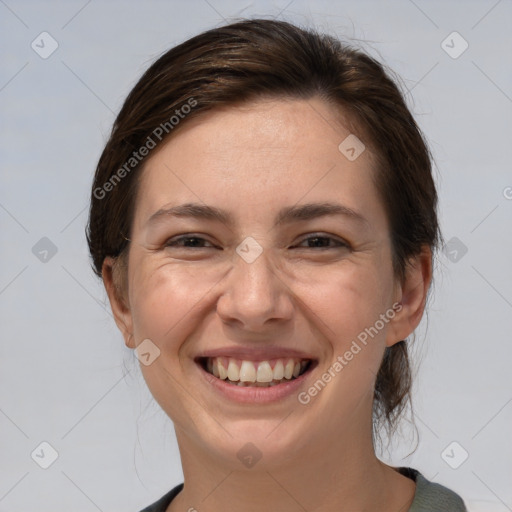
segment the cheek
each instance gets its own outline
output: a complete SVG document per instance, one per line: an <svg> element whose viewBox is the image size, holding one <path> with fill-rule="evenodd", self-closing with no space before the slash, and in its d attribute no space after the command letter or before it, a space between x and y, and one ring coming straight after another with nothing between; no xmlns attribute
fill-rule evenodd
<svg viewBox="0 0 512 512"><path fill-rule="evenodd" d="M318 378L327 384L325 386L317 381L300 396L305 401L311 401L312 406L324 410L319 416L329 415L331 425L342 425L346 418L363 403L367 404L372 402L375 380L384 354L387 328L392 315L384 316L389 310L390 291L387 282L388 278L378 267L354 266L350 272L340 272L323 281L317 281L314 300L325 308L321 313L321 319L325 327L323 332L330 352L319 373ZM336 411L332 410L332 402L337 404ZM325 413L326 407L330 412Z"/></svg>
<svg viewBox="0 0 512 512"><path fill-rule="evenodd" d="M362 258L337 264L313 265L309 264L278 265L276 272L285 284L281 289L295 305L294 314L304 317L321 331L320 335L332 340L335 345L344 344L364 329L373 325L389 302L389 284L386 271L372 258ZM174 264L141 258L134 265L136 271L132 281L130 299L134 324L134 336L137 341L148 338L164 348L168 349L185 340L189 331L205 322L204 315L215 311L215 302L222 294L232 266L228 262L207 266ZM237 286L237 280L233 280L229 286ZM279 279L274 286L279 287Z"/></svg>
<svg viewBox="0 0 512 512"><path fill-rule="evenodd" d="M322 369L325 373L324 377L333 383L319 404L334 401L347 412L354 409L361 400L371 400L373 395L374 379L380 366L385 348L386 334L391 315L385 316L389 311L391 295L389 285L392 281L387 273L378 265L355 265L345 272L339 272L320 282L313 288L319 305L327 305L327 309L322 314L322 319L329 329L323 330L329 345L329 357ZM347 396L347 389L352 389L351 393Z"/></svg>
<svg viewBox="0 0 512 512"><path fill-rule="evenodd" d="M321 317L327 329L330 333L329 338L335 337L333 344L343 346L366 328L372 327L389 306L390 290L387 277L378 267L365 264L366 265L352 265L345 268L340 267L338 271L326 272L323 276L319 274L305 290L308 289L309 304L315 304L315 310Z"/></svg>
<svg viewBox="0 0 512 512"><path fill-rule="evenodd" d="M201 397L195 397L193 389L185 391L181 382L186 369L180 360L181 349L204 319L200 312L206 305L209 297L208 292L215 285L204 274L191 272L168 264L160 266L141 261L134 276L130 303L132 308L134 335L137 343L149 338L158 348L161 354L149 365L140 364L143 376L153 396L167 414L183 426L190 427L188 416L184 411L189 407L189 401L193 404L201 402Z"/></svg>
<svg viewBox="0 0 512 512"><path fill-rule="evenodd" d="M198 316L208 302L211 294L215 292L215 286L219 279L218 273L197 271L197 269L181 267L167 263L161 264L149 261L141 261L134 276L130 301L134 326L134 335L137 341L148 338L155 342L161 349L169 352L178 350L182 342L190 332L191 327L199 322Z"/></svg>

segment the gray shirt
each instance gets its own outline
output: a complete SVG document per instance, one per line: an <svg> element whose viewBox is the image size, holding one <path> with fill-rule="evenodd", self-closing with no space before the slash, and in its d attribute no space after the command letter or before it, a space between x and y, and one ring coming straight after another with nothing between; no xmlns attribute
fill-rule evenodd
<svg viewBox="0 0 512 512"><path fill-rule="evenodd" d="M451 490L437 483L434 483L428 480L418 471L411 468L404 467L397 468L400 473L416 482L416 489L413 502L408 512L468 512L461 497ZM174 498L180 493L184 486L183 482L174 488L156 502L140 512L165 512L167 508Z"/></svg>
<svg viewBox="0 0 512 512"><path fill-rule="evenodd" d="M408 512L467 512L465 505L460 496L451 490L437 483L434 483L428 480L420 473L416 470L409 468L399 468L399 471L406 476L416 481L416 490L413 502Z"/></svg>

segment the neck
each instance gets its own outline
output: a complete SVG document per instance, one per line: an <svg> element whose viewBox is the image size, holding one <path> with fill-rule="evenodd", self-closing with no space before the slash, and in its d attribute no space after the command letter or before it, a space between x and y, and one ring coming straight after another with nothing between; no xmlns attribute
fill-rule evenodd
<svg viewBox="0 0 512 512"><path fill-rule="evenodd" d="M250 469L234 466L232 462L213 456L195 443L183 432L176 430L182 461L185 484L183 491L177 496L169 508L168 512L191 510L218 512L229 510L242 510L249 512L260 512L270 509L284 512L357 510L363 512L407 511L413 499L415 487L414 482L401 475L392 468L382 463L375 455L370 429L362 429L360 425L353 425L351 431L332 436L328 443L321 439L299 447L287 456L264 457Z"/></svg>

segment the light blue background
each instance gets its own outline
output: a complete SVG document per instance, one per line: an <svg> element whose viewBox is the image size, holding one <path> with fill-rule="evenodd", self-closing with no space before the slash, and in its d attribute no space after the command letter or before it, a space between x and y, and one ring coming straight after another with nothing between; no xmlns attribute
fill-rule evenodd
<svg viewBox="0 0 512 512"><path fill-rule="evenodd" d="M436 160L442 228L446 241L457 236L469 250L456 264L440 253L429 315L417 332L417 361L420 365L414 396L420 443L414 455L401 459L415 448L408 431L385 458L395 464L416 467L428 478L459 491L473 510L512 511L512 391L510 365L512 358L512 199L511 157L512 153L512 1L272 1L189 0L185 2L81 1L0 1L0 66L1 147L0 230L2 258L0 269L1 352L0 385L0 511L19 512L69 510L76 512L140 510L183 480L172 424L150 396L131 349L127 349L112 319L104 290L90 269L84 233L92 175L115 115L125 97L147 66L166 49L200 32L240 16L275 16L345 37L365 40L363 47L402 76L411 109L427 137ZM31 458L30 453L45 440L60 454L56 462L44 471ZM42 31L48 31L60 46L48 59L41 59L30 44ZM458 470L447 466L440 453L455 440L470 454ZM458 31L470 46L458 59L451 58L440 45L451 32ZM36 258L31 249L42 237L48 237L59 250L46 264Z"/></svg>

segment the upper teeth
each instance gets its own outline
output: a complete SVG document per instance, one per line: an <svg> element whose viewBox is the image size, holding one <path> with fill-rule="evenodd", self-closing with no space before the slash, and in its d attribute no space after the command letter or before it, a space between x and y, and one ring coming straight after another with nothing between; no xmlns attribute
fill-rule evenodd
<svg viewBox="0 0 512 512"><path fill-rule="evenodd" d="M234 382L255 382L268 383L274 380L290 379L298 377L309 361L295 358L266 360L255 362L247 360L241 360L225 357L207 358L207 370L217 377L223 380L227 379Z"/></svg>

